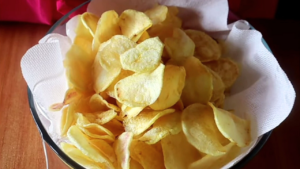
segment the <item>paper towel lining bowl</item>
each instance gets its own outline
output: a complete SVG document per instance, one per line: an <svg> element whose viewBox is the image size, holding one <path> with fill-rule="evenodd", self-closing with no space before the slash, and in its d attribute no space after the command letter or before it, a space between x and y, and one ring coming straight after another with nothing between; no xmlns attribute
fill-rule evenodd
<svg viewBox="0 0 300 169"><path fill-rule="evenodd" d="M65 163L72 168L79 169L84 169L84 167L83 167L74 161L65 154L55 143L49 135L47 131L41 121L40 118L42 115L40 111L39 106L35 101L33 97L32 93L28 87L28 97L30 109L34 120L41 135L43 140L48 144L61 160ZM249 154L248 154L238 162L229 169L237 169L241 168L247 164L261 149L267 141L270 136L272 132L272 130L267 133L266 133L259 138L255 146L250 152ZM60 26L67 22L69 17L72 13L86 5L86 4L90 2L91 1L87 1L72 10L67 14L65 15L52 26L47 33L47 34L51 33L55 30ZM263 43L267 49L271 52L271 51L264 39L262 39ZM250 29L254 29L253 27ZM46 159L47 161L47 156Z"/></svg>

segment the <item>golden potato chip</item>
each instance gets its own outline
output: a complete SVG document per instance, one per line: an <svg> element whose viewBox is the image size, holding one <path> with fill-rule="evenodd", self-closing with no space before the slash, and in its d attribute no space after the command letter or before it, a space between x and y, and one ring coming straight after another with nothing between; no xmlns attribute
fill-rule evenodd
<svg viewBox="0 0 300 169"><path fill-rule="evenodd" d="M153 25L155 25L162 22L166 19L168 12L168 8L166 6L162 5L158 5L144 12L151 20Z"/></svg>
<svg viewBox="0 0 300 169"><path fill-rule="evenodd" d="M204 63L204 64L215 72L220 76L224 83L226 90L228 90L234 83L238 77L239 75L239 68L237 64L235 62L228 58L220 58L219 60L215 61L208 62Z"/></svg>
<svg viewBox="0 0 300 169"><path fill-rule="evenodd" d="M206 103L211 99L213 91L213 81L211 73L209 71L197 58L193 57L188 57L181 62L180 65L184 66L186 72L185 85L182 92L181 99L183 102L185 107L186 107L191 104L196 103ZM169 64L173 59L166 63Z"/></svg>
<svg viewBox="0 0 300 169"><path fill-rule="evenodd" d="M201 159L194 162L189 166L189 169L198 169L203 168L215 169L219 169L223 167L223 166L237 157L240 152L240 148L235 145L234 143L231 143L225 146L226 150L226 153L218 156L213 156L207 155L202 158Z"/></svg>
<svg viewBox="0 0 300 169"><path fill-rule="evenodd" d="M133 140L131 145L130 148L130 153L132 158L137 161L142 165L144 169L164 169L165 167L164 168L163 154L159 152L152 146L140 141Z"/></svg>
<svg viewBox="0 0 300 169"><path fill-rule="evenodd" d="M135 135L139 135L140 134L149 128L156 120L165 115L175 112L175 109L168 109L160 111L155 111L147 109L144 109L138 116L131 118L125 117L123 123L124 123L125 131L130 132L131 132Z"/></svg>
<svg viewBox="0 0 300 169"><path fill-rule="evenodd" d="M81 20L81 21L85 27L89 30L90 34L94 37L95 35L97 24L97 23L99 19L97 16L91 13L87 12L86 12L82 14L80 18Z"/></svg>
<svg viewBox="0 0 300 169"><path fill-rule="evenodd" d="M101 44L101 45L98 52L94 62L94 90L98 93L103 92L114 80L120 73L121 71L120 54L124 53L127 50L131 48L135 47L136 43L132 41L126 37L121 35L115 35L109 40Z"/></svg>
<svg viewBox="0 0 300 169"><path fill-rule="evenodd" d="M179 59L183 57L189 57L194 55L195 47L195 45L193 41L188 37L184 31L178 28L175 28L173 31L173 36L165 39L164 41L165 47L170 57L175 59Z"/></svg>
<svg viewBox="0 0 300 169"><path fill-rule="evenodd" d="M152 23L148 16L142 12L137 11L135 10L130 9L123 11L121 15L120 14L119 24L122 34L136 42L141 36L143 33L145 31L152 26Z"/></svg>
<svg viewBox="0 0 300 169"><path fill-rule="evenodd" d="M118 136L124 132L125 132L125 130L122 123L116 119L113 119L107 123L104 124L103 127L109 130L114 136Z"/></svg>
<svg viewBox="0 0 300 169"><path fill-rule="evenodd" d="M180 98L177 103L171 108L173 108L177 110L182 111L184 110L184 106L182 101Z"/></svg>
<svg viewBox="0 0 300 169"><path fill-rule="evenodd" d="M227 138L232 142L236 143L239 147L244 147L250 144L251 140L250 129L250 122L246 120L242 119L227 111L219 108L216 108L213 104L209 103L209 104L213 110L214 114L215 121L218 128L222 135Z"/></svg>
<svg viewBox="0 0 300 169"><path fill-rule="evenodd" d="M175 135L179 133L182 129L181 128L181 113L177 112L170 114L164 116L160 118L154 123L152 128L146 132L143 136L138 139L141 141L143 141L147 143L148 144L154 144L161 140L169 135Z"/></svg>
<svg viewBox="0 0 300 169"><path fill-rule="evenodd" d="M102 43L108 40L115 35L120 35L121 33L120 26L119 28L118 22L119 18L117 13L113 10L111 10L103 13L98 21L97 26L95 33L95 35L93 41L93 50L97 52L100 45Z"/></svg>
<svg viewBox="0 0 300 169"><path fill-rule="evenodd" d="M102 125L110 121L116 117L117 115L117 113L113 110L109 110L99 113L97 113L97 117L96 122L97 123L101 125Z"/></svg>
<svg viewBox="0 0 300 169"><path fill-rule="evenodd" d="M212 102L215 106L219 108L223 108L224 107L225 95L226 94L222 94L216 101Z"/></svg>
<svg viewBox="0 0 300 169"><path fill-rule="evenodd" d="M130 162L130 169L143 169L143 168L140 163L133 159L131 159Z"/></svg>
<svg viewBox="0 0 300 169"><path fill-rule="evenodd" d="M123 104L130 107L142 107L147 106L155 102L159 96L162 88L163 82L163 74L165 66L161 63L153 72L141 73L136 73L121 80L115 85L115 95L117 96L117 100Z"/></svg>
<svg viewBox="0 0 300 169"><path fill-rule="evenodd" d="M150 36L147 31L144 31L140 38L137 42L138 44L150 38Z"/></svg>
<svg viewBox="0 0 300 169"><path fill-rule="evenodd" d="M162 42L164 42L166 38L174 36L173 35L173 30L176 28L171 25L162 24L158 24L153 26L148 30L148 32L151 38L152 37L159 37Z"/></svg>
<svg viewBox="0 0 300 169"><path fill-rule="evenodd" d="M167 16L166 19L161 23L167 25L171 25L176 28L181 28L182 24L182 23L181 19L177 17L177 15L179 12L178 8L174 6L170 6L169 5L168 10Z"/></svg>
<svg viewBox="0 0 300 169"><path fill-rule="evenodd" d="M146 40L139 44L134 48L128 50L122 54L121 53L120 58L121 64L123 69L128 70L130 70L139 73L149 72L152 71L159 66L163 49L163 45L161 41L160 41L158 37L154 37L156 38L151 38Z"/></svg>
<svg viewBox="0 0 300 169"><path fill-rule="evenodd" d="M74 38L79 37L83 38L85 39L91 42L92 42L94 36L92 35L92 31L90 31L90 30L86 25L84 22L83 15L79 15L79 18L78 23L75 29L76 37ZM85 14L88 15L90 14Z"/></svg>
<svg viewBox="0 0 300 169"><path fill-rule="evenodd" d="M120 117L124 117L127 116L129 118L135 117L146 107L129 107L125 105L122 105L122 110L120 115L122 116Z"/></svg>
<svg viewBox="0 0 300 169"><path fill-rule="evenodd" d="M132 141L133 135L132 133L128 132L123 132L114 143L114 149L115 153L117 156L117 163L118 169L129 169L130 167L130 148L129 150Z"/></svg>
<svg viewBox="0 0 300 169"><path fill-rule="evenodd" d="M108 158L111 163L115 166L117 165L116 162L117 164L117 159L116 155L112 146L105 141L100 139L91 139L90 142L90 144L97 148L98 150L99 151Z"/></svg>
<svg viewBox="0 0 300 169"><path fill-rule="evenodd" d="M86 168L97 169L101 169L105 167L105 165L101 163L98 163L92 160L81 152L81 151L74 146L70 144L63 142L62 141L61 146L62 150L73 160L75 161L82 166Z"/></svg>
<svg viewBox="0 0 300 169"><path fill-rule="evenodd" d="M61 107L62 109L64 105L67 105L79 99L80 99L81 95L81 94L76 91L75 89L71 88L67 90L65 94L64 101L61 103L57 103L50 106L50 111L57 111L61 110Z"/></svg>
<svg viewBox="0 0 300 169"><path fill-rule="evenodd" d="M90 158L96 162L102 163L106 165L107 167L112 168L113 168L113 166L112 164L105 155L100 152L97 148L91 145L89 140L83 132L76 126L71 126L69 129L67 134L68 138L72 144L78 148L82 153Z"/></svg>
<svg viewBox="0 0 300 169"><path fill-rule="evenodd" d="M154 110L162 110L168 108L172 106L180 99L182 91L184 87L185 83L185 77L186 75L184 67L181 67L173 65L166 65L165 68L163 80L163 86L160 95L156 101L152 104L149 106Z"/></svg>
<svg viewBox="0 0 300 169"><path fill-rule="evenodd" d="M89 104L90 108L92 109L90 110L97 111L104 111L110 109L112 109L118 112L120 111L120 108L113 104L108 103L107 101L102 98L99 94L94 94L90 99Z"/></svg>
<svg viewBox="0 0 300 169"><path fill-rule="evenodd" d="M201 152L214 156L225 154L226 150L223 145L229 142L220 132L217 127L214 118L214 114L211 107L198 103L189 106L183 111L182 116L182 128L185 135L189 143L191 144Z"/></svg>
<svg viewBox="0 0 300 169"><path fill-rule="evenodd" d="M183 169L188 168L189 165L193 162L199 159L201 156L198 150L191 145L187 140L183 132L181 132L175 135L170 135L163 139L161 141L162 148L164 157L164 161L166 169Z"/></svg>
<svg viewBox="0 0 300 169"><path fill-rule="evenodd" d="M221 50L217 42L204 32L196 30L191 30L191 29L189 30L185 30L185 33L192 39L195 44L195 51L194 56L198 58L202 62L206 62L210 61L217 60L220 58L221 54Z"/></svg>
<svg viewBox="0 0 300 169"><path fill-rule="evenodd" d="M213 83L213 91L212 96L210 100L210 102L214 102L218 100L219 99L224 96L225 86L220 76L209 68L207 68L211 74L212 75Z"/></svg>

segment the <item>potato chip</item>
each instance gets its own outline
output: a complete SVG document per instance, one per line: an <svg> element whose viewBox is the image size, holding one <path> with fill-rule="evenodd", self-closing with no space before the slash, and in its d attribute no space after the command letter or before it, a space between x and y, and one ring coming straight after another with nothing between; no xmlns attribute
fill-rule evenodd
<svg viewBox="0 0 300 169"><path fill-rule="evenodd" d="M250 144L251 140L250 129L250 122L246 120L242 119L227 111L219 108L216 108L213 104L209 103L209 104L213 110L216 124L219 130L223 135L223 136L227 138L232 142L236 143L239 147L244 147Z"/></svg>
<svg viewBox="0 0 300 169"><path fill-rule="evenodd" d="M142 107L147 106L155 102L159 96L162 88L163 82L163 74L165 66L161 63L153 72L141 73L136 73L121 80L115 85L115 95L117 96L117 100L123 104L130 107Z"/></svg>
<svg viewBox="0 0 300 169"><path fill-rule="evenodd" d="M150 36L147 31L144 31L140 38L137 42L138 44L141 43L146 40L150 38Z"/></svg>
<svg viewBox="0 0 300 169"><path fill-rule="evenodd" d="M105 167L105 165L101 163L98 163L92 160L81 152L81 151L74 146L70 144L63 142L62 141L61 146L62 150L73 160L75 161L82 166L86 168L95 169L101 169Z"/></svg>
<svg viewBox="0 0 300 169"><path fill-rule="evenodd" d="M207 68L211 74L212 75L213 83L213 91L212 96L210 100L210 102L214 102L220 99L224 96L225 86L220 76L209 68Z"/></svg>
<svg viewBox="0 0 300 169"><path fill-rule="evenodd" d="M197 104L193 104L189 106L183 111L182 116L182 128L185 135L189 143L191 144L201 152L214 156L225 154L226 150L223 145L229 142L220 132L217 127L214 118L214 114L211 107L198 103Z"/></svg>
<svg viewBox="0 0 300 169"><path fill-rule="evenodd" d="M133 134L129 132L125 132L121 134L115 142L114 145L114 149L115 153L117 156L117 163L118 169L129 169L130 167L130 145L132 141L133 135Z"/></svg>
<svg viewBox="0 0 300 169"><path fill-rule="evenodd" d="M93 40L93 50L97 52L101 43L108 41L109 39L115 35L120 35L121 33L118 23L119 18L117 13L113 10L109 10L111 11L107 11L102 14L97 24L97 27L95 32L95 36Z"/></svg>
<svg viewBox="0 0 300 169"><path fill-rule="evenodd" d="M231 143L225 146L226 150L226 153L222 155L217 156L213 156L207 155L202 158L201 159L194 162L187 168L192 169L198 169L203 168L215 169L219 169L232 160L237 157L240 152L240 148L235 145L234 143Z"/></svg>
<svg viewBox="0 0 300 169"><path fill-rule="evenodd" d="M116 119L112 119L112 120L104 124L103 127L109 130L115 137L118 136L124 132L125 132L125 130L122 123Z"/></svg>
<svg viewBox="0 0 300 169"><path fill-rule="evenodd" d="M94 36L92 35L92 31L90 31L90 29L86 26L86 22L85 24L84 21L83 15L79 15L79 18L78 23L75 29L75 38L78 37L84 38L85 39L89 41L90 42L92 42ZM88 15L90 14L85 14Z"/></svg>
<svg viewBox="0 0 300 169"><path fill-rule="evenodd" d="M146 40L139 44L134 48L128 50L122 54L121 54L120 58L121 64L123 69L128 70L130 70L139 73L148 72L152 71L159 66L163 49L163 45L161 41L160 41L158 37L154 37L156 38L151 38Z"/></svg>
<svg viewBox="0 0 300 169"><path fill-rule="evenodd" d="M224 107L225 95L226 94L222 94L216 101L212 102L214 105L215 106L219 108L223 108Z"/></svg>
<svg viewBox="0 0 300 169"><path fill-rule="evenodd" d="M177 110L182 111L184 110L184 106L182 101L180 98L177 103L171 108L173 108Z"/></svg>
<svg viewBox="0 0 300 169"><path fill-rule="evenodd" d="M82 14L80 18L81 20L81 21L85 27L89 30L90 34L94 37L95 35L97 24L97 23L99 19L97 16L91 13L87 12L86 12Z"/></svg>
<svg viewBox="0 0 300 169"><path fill-rule="evenodd" d="M77 105L76 103L71 103L68 107L64 108L62 112L61 125L61 135L63 135L64 136L67 132L70 127L76 122L77 116L75 113L76 113Z"/></svg>
<svg viewBox="0 0 300 169"><path fill-rule="evenodd" d="M107 101L102 98L99 94L94 94L90 99L89 104L90 108L92 109L90 110L97 111L104 111L110 109L112 109L118 112L120 111L120 108L113 104L108 103Z"/></svg>
<svg viewBox="0 0 300 169"><path fill-rule="evenodd" d="M142 12L137 11L135 10L130 9L123 11L121 15L120 14L119 24L122 34L136 42L141 36L143 33L145 31L152 26L152 23L148 16Z"/></svg>
<svg viewBox="0 0 300 169"><path fill-rule="evenodd" d="M101 153L98 149L91 145L89 140L83 132L76 126L71 126L73 127L70 127L67 134L68 138L72 144L76 146L81 152L96 162L103 163L109 168L113 168L113 166L112 164L105 155Z"/></svg>
<svg viewBox="0 0 300 169"><path fill-rule="evenodd" d="M130 169L143 169L143 168L140 163L135 160L131 158L130 163Z"/></svg>
<svg viewBox="0 0 300 169"><path fill-rule="evenodd" d="M189 165L193 162L199 159L201 156L198 150L191 145L187 140L183 132L181 132L175 135L170 135L163 139L161 141L162 148L164 156L164 161L166 169L183 169L188 168Z"/></svg>
<svg viewBox="0 0 300 169"><path fill-rule="evenodd" d="M195 44L195 51L194 56L198 58L202 62L206 62L210 61L217 60L220 58L221 54L221 50L218 44L215 40L205 33L201 31L188 29L190 30L185 30L185 33L192 39Z"/></svg>
<svg viewBox="0 0 300 169"><path fill-rule="evenodd" d="M108 158L108 159L115 167L117 164L117 159L116 155L112 146L105 141L100 139L91 139L90 142L90 144L97 148L98 150L99 151Z"/></svg>
<svg viewBox="0 0 300 169"><path fill-rule="evenodd" d="M168 10L167 16L166 19L161 23L167 25L171 25L176 28L181 28L182 24L182 23L181 19L177 17L177 15L179 12L178 8L174 6L170 6L169 5Z"/></svg>
<svg viewBox="0 0 300 169"><path fill-rule="evenodd" d="M166 168L164 166L163 155L154 148L154 147L143 142L134 140L131 145L130 148L130 153L132 158L137 161L142 165L144 169L162 169Z"/></svg>
<svg viewBox="0 0 300 169"><path fill-rule="evenodd" d="M165 68L163 80L163 86L160 95L156 101L152 104L149 106L154 110L162 110L168 108L172 106L180 99L182 91L184 87L185 83L185 77L186 75L184 67L181 67L173 65L166 65Z"/></svg>
<svg viewBox="0 0 300 169"><path fill-rule="evenodd" d="M181 128L181 113L177 112L170 114L164 116L160 118L153 124L153 128L147 131L146 132L143 136L138 139L141 141L143 141L147 143L148 144L154 144L161 140L169 135L175 135L179 133L182 129Z"/></svg>
<svg viewBox="0 0 300 169"><path fill-rule="evenodd" d="M65 94L64 101L61 103L57 103L50 106L50 111L58 111L62 109L64 105L67 105L77 100L81 97L81 94L76 91L75 89L71 88L67 90Z"/></svg>
<svg viewBox="0 0 300 169"><path fill-rule="evenodd" d="M239 68L237 64L235 62L228 58L220 58L219 60L215 61L208 62L204 63L204 64L215 72L220 76L224 83L226 90L228 90L234 83L238 77L239 75Z"/></svg>
<svg viewBox="0 0 300 169"><path fill-rule="evenodd" d="M126 37L121 35L115 35L109 40L101 44L101 45L98 52L94 62L94 90L98 93L103 92L114 80L120 73L121 71L120 54L124 53L127 50L136 46L135 42L132 41Z"/></svg>
<svg viewBox="0 0 300 169"><path fill-rule="evenodd" d="M174 36L173 35L173 30L176 28L171 25L162 24L158 24L153 26L148 30L148 32L151 38L152 37L159 37L162 42L164 42L166 38Z"/></svg>
<svg viewBox="0 0 300 169"><path fill-rule="evenodd" d="M132 118L137 116L145 107L129 107L125 105L122 105L122 111L120 115L122 116L120 117L124 117L127 116L128 118Z"/></svg>
<svg viewBox="0 0 300 169"><path fill-rule="evenodd" d="M153 25L155 25L164 21L167 17L168 12L168 8L166 6L162 5L158 5L144 12L151 20Z"/></svg>
<svg viewBox="0 0 300 169"><path fill-rule="evenodd" d="M97 117L96 122L97 123L101 125L102 125L108 122L113 119L117 116L117 113L113 110L109 110L99 113L97 113Z"/></svg>
<svg viewBox="0 0 300 169"><path fill-rule="evenodd" d="M173 36L165 39L164 41L165 47L170 57L175 59L179 59L183 57L189 57L194 55L195 47L195 45L193 41L188 37L184 31L178 28L175 28L173 31Z"/></svg>
<svg viewBox="0 0 300 169"><path fill-rule="evenodd" d="M130 132L131 132L135 135L139 135L140 134L149 128L156 120L165 115L175 112L175 109L168 109L159 111L155 111L147 109L143 110L138 116L131 118L125 117L123 123L124 123L125 131Z"/></svg>

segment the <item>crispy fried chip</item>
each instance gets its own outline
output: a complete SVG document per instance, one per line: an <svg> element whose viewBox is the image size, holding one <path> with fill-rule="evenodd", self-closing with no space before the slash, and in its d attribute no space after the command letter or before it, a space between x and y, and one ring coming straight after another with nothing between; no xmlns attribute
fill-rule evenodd
<svg viewBox="0 0 300 169"><path fill-rule="evenodd" d="M213 91L212 96L210 100L210 102L215 102L220 99L224 96L225 86L220 76L215 72L209 68L207 68L211 74L212 75L213 83Z"/></svg>
<svg viewBox="0 0 300 169"><path fill-rule="evenodd" d="M198 58L202 62L206 62L210 61L217 60L220 58L221 54L221 50L217 42L204 32L196 30L191 30L191 29L189 30L185 30L185 33L192 39L195 44L195 52L194 56Z"/></svg>
<svg viewBox="0 0 300 169"><path fill-rule="evenodd" d="M122 133L126 131L125 130L122 123L116 119L112 119L112 120L102 126L104 127L110 131L114 136L118 136Z"/></svg>
<svg viewBox="0 0 300 169"><path fill-rule="evenodd" d="M164 42L166 38L171 37L172 37L174 28L172 25L160 24L159 24L152 26L148 31L148 32L151 38L152 37L156 37L158 36L162 42Z"/></svg>
<svg viewBox="0 0 300 169"><path fill-rule="evenodd" d="M135 10L130 9L126 10L120 15L119 24L122 34L126 36L136 42L141 36L143 33L145 31L152 26L152 23L148 16L142 12L140 12Z"/></svg>
<svg viewBox="0 0 300 169"><path fill-rule="evenodd" d="M123 122L126 131L131 132L135 135L139 135L140 134L149 128L156 120L165 115L175 112L175 109L168 109L160 111L155 111L147 109L143 110L138 116L131 118L126 117Z"/></svg>
<svg viewBox="0 0 300 169"><path fill-rule="evenodd" d="M110 121L116 117L117 115L117 113L113 110L109 110L99 113L97 113L97 117L96 121L98 124L102 125Z"/></svg>
<svg viewBox="0 0 300 169"><path fill-rule="evenodd" d="M209 106L198 103L189 106L183 111L182 116L182 128L185 135L189 143L191 144L201 152L214 156L225 154L226 150L223 145L230 142L221 134L216 125L214 118L214 114L211 107Z"/></svg>
<svg viewBox="0 0 300 169"><path fill-rule="evenodd" d="M104 111L110 109L112 109L118 112L120 111L120 108L113 104L108 103L107 101L102 98L99 94L94 94L90 99L89 104L90 108L92 109L90 110L97 111Z"/></svg>
<svg viewBox="0 0 300 169"><path fill-rule="evenodd" d="M131 159L130 162L130 169L143 169L143 168L140 163L133 159Z"/></svg>
<svg viewBox="0 0 300 169"><path fill-rule="evenodd" d="M140 38L137 42L138 44L150 38L150 36L147 31L144 31Z"/></svg>
<svg viewBox="0 0 300 169"><path fill-rule="evenodd" d="M91 13L87 12L86 12L82 14L80 18L81 20L81 21L85 27L89 30L90 34L94 37L95 35L97 24L97 23L99 19L97 16Z"/></svg>
<svg viewBox="0 0 300 169"><path fill-rule="evenodd" d="M116 162L117 164L117 159L116 155L112 146L105 141L100 139L91 139L90 142L90 144L97 148L100 152L108 158L111 163L115 166L117 165Z"/></svg>
<svg viewBox="0 0 300 169"><path fill-rule="evenodd" d="M163 75L165 66L161 63L153 72L145 73L136 73L121 80L115 85L115 95L117 96L117 100L123 104L130 107L142 107L147 106L155 102L159 96L162 88L163 82Z"/></svg>
<svg viewBox="0 0 300 169"><path fill-rule="evenodd" d="M177 15L179 12L178 8L174 6L170 6L169 5L168 10L167 16L166 19L161 23L167 25L171 25L176 28L181 28L182 24L182 23L181 19L177 17Z"/></svg>
<svg viewBox="0 0 300 169"><path fill-rule="evenodd" d="M121 134L115 142L114 145L114 149L115 153L117 156L117 163L118 169L129 169L130 167L130 145L132 141L133 135L133 134L129 132L125 132Z"/></svg>
<svg viewBox="0 0 300 169"><path fill-rule="evenodd" d="M154 110L162 110L168 108L172 106L180 99L182 91L184 87L185 83L185 77L186 75L184 67L181 67L173 65L166 65L164 73L163 82L163 86L160 95L156 101L152 104L149 106Z"/></svg>
<svg viewBox="0 0 300 169"><path fill-rule="evenodd" d="M135 117L146 107L129 107L125 105L122 105L122 109L121 114L120 114L122 118L126 116L129 118Z"/></svg>
<svg viewBox="0 0 300 169"><path fill-rule="evenodd" d="M166 6L162 5L158 5L144 12L151 20L153 25L155 25L164 21L167 17L168 12L168 8Z"/></svg>
<svg viewBox="0 0 300 169"><path fill-rule="evenodd" d="M121 54L120 58L121 64L123 69L128 70L130 70L139 73L148 72L152 71L159 66L161 60L161 56L163 51L163 45L161 41L160 41L158 37L154 37L156 38L151 38L146 40L139 44L134 48L128 50L122 54Z"/></svg>

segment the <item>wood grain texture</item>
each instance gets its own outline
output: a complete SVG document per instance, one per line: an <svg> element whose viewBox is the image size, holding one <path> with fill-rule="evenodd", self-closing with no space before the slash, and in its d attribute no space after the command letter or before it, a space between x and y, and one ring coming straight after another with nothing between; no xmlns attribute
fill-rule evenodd
<svg viewBox="0 0 300 169"><path fill-rule="evenodd" d="M38 41L46 32L49 28L49 26L19 23L0 23L0 169L41 169L45 168L45 161L41 138L32 117L28 106L26 84L22 76L20 68L20 60L26 50L38 42ZM248 169L258 168L287 169L299 168L300 150L300 100L298 96L296 99L295 105L289 117L278 127L273 132L269 140L259 153L243 168ZM280 64L287 74L291 81L298 95L300 94L300 25L300 21L286 21L264 20L252 19L248 21L258 30L261 31L265 39L269 45Z"/></svg>

